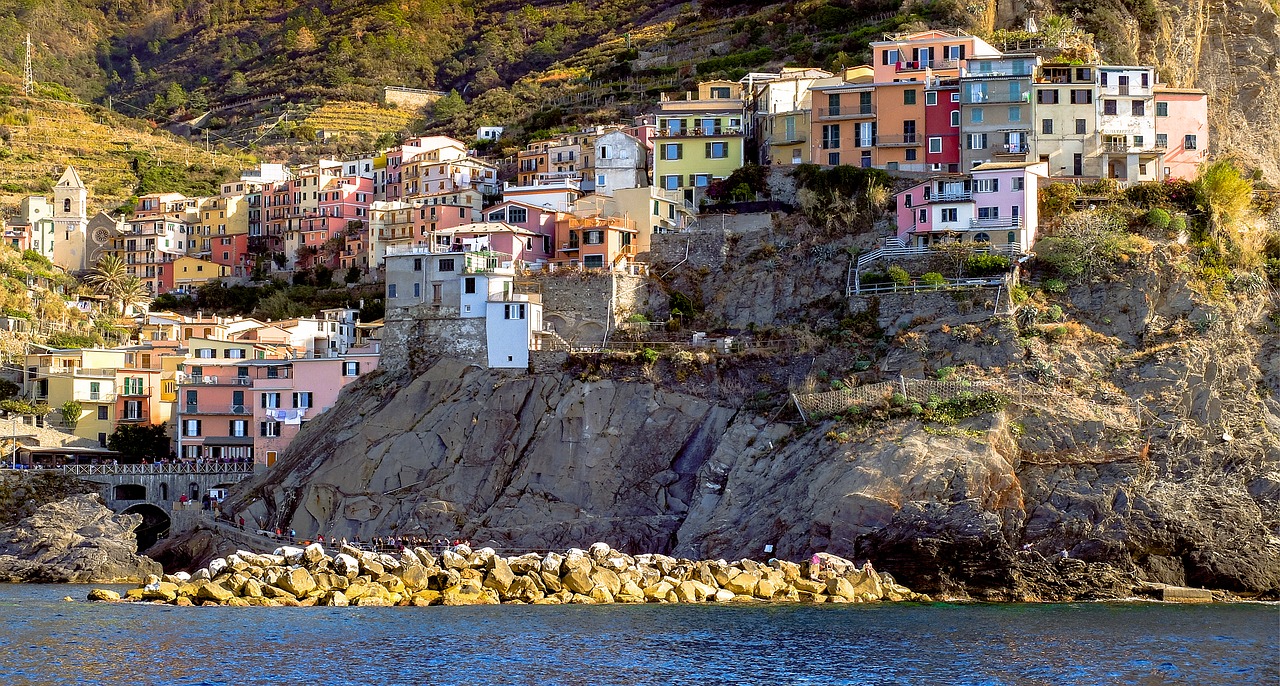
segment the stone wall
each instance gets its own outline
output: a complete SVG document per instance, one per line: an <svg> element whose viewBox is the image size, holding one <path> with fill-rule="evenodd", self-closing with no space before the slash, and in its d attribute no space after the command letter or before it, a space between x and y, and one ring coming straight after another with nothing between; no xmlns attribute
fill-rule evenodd
<svg viewBox="0 0 1280 686"><path fill-rule="evenodd" d="M520 292L541 294L544 311L543 321L568 342L602 341L607 327L610 330L633 313L646 311L651 287L648 277L604 272L561 270L562 271L533 273L523 278L516 288Z"/></svg>
<svg viewBox="0 0 1280 686"><path fill-rule="evenodd" d="M651 236L650 261L661 269L670 267L683 262L682 266L718 269L723 267L732 254L740 238L772 231L775 219L771 213L749 213L751 214L704 215L700 217L695 230L683 232L656 234Z"/></svg>
<svg viewBox="0 0 1280 686"><path fill-rule="evenodd" d="M445 94L437 91L390 86L385 86L384 91L384 98L387 104L406 109L418 110L427 107Z"/></svg>
<svg viewBox="0 0 1280 686"><path fill-rule="evenodd" d="M47 503L59 501L76 494L91 493L95 491L94 486L85 482L78 478L55 471L37 470L2 470L0 474L0 525L7 525L29 516L39 507Z"/></svg>
<svg viewBox="0 0 1280 686"><path fill-rule="evenodd" d="M451 357L482 366L487 366L487 346L486 323L484 318L459 318L457 308L444 308L426 304L392 309L386 316L382 342L382 350L379 367L390 372L417 369L428 365L441 356Z"/></svg>

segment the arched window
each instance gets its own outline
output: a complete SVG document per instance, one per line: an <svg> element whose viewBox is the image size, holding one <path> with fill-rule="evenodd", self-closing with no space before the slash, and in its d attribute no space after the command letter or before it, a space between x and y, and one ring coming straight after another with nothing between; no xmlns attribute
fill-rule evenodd
<svg viewBox="0 0 1280 686"><path fill-rule="evenodd" d="M64 213L71 213L71 200L71 198L64 199Z"/></svg>
<svg viewBox="0 0 1280 686"><path fill-rule="evenodd" d="M1018 242L1016 232L1010 231L1007 235L1007 241L1010 245Z"/></svg>
<svg viewBox="0 0 1280 686"><path fill-rule="evenodd" d="M979 232L974 235L973 241L978 242L990 242L990 236L985 232Z"/></svg>

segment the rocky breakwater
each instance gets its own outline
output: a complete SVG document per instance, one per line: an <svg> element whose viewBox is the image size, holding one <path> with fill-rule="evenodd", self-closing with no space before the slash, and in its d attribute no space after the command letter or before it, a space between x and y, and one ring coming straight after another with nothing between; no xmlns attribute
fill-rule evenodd
<svg viewBox="0 0 1280 686"><path fill-rule="evenodd" d="M190 575L183 573L149 578L146 584L121 595L99 588L89 593L89 600L154 601L178 605L283 606L405 606L497 604L557 604L763 602L853 603L887 601L929 601L928 597L897 584L891 576L832 555L820 554L819 566L771 559L767 564L754 561L694 561L653 554L629 556L598 542L586 550L504 557L487 548L473 551L463 546L436 555L420 547L395 555L370 553L346 545L332 557L317 543L304 548L282 547L273 554L257 554L241 551L217 560Z"/></svg>
<svg viewBox="0 0 1280 686"><path fill-rule="evenodd" d="M97 495L81 494L39 506L28 516L0 530L0 581L52 583L137 582L161 572L161 565L136 553L137 543L134 531L144 518L135 514L116 514L104 506Z"/></svg>

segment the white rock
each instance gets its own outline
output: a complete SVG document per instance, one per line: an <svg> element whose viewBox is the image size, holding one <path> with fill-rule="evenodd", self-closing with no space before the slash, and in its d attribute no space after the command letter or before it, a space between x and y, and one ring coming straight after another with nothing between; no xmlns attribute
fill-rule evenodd
<svg viewBox="0 0 1280 686"><path fill-rule="evenodd" d="M307 563L314 564L318 563L325 558L325 551L323 545L316 543L312 543L305 548L303 552L303 558Z"/></svg>
<svg viewBox="0 0 1280 686"><path fill-rule="evenodd" d="M360 562L354 557L345 553L341 553L334 557L333 567L336 573L347 578L352 579L359 575Z"/></svg>
<svg viewBox="0 0 1280 686"><path fill-rule="evenodd" d="M207 568L212 578L217 576L227 569L227 561L222 558L217 558L210 562Z"/></svg>
<svg viewBox="0 0 1280 686"><path fill-rule="evenodd" d="M173 574L174 577L182 582L187 582L191 580L191 575L184 571L180 571Z"/></svg>
<svg viewBox="0 0 1280 686"><path fill-rule="evenodd" d="M300 564L303 558L303 549L292 546L283 546L276 549L273 554L282 556L287 563L292 564Z"/></svg>
<svg viewBox="0 0 1280 686"><path fill-rule="evenodd" d="M597 560L606 558L612 550L611 546L609 544L601 542L597 542L590 545L589 548L589 553L592 558Z"/></svg>

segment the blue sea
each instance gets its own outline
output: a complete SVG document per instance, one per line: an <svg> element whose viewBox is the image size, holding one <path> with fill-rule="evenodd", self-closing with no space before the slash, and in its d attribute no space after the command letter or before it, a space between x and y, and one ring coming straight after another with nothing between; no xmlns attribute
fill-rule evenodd
<svg viewBox="0 0 1280 686"><path fill-rule="evenodd" d="M1138 684L1280 684L1280 605L1262 604L1185 606L1141 603L978 605L535 606L395 608L200 608L83 602L88 586L0 585L0 684L171 684L204 685L286 684L681 684Z"/></svg>

